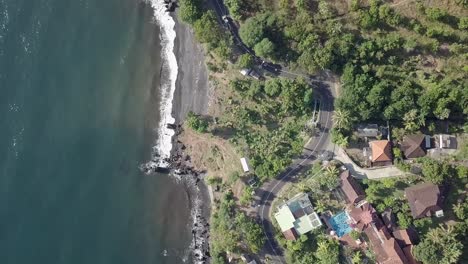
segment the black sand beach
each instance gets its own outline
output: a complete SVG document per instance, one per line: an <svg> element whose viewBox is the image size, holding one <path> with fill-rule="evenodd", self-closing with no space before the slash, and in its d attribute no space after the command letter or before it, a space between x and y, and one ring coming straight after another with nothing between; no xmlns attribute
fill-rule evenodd
<svg viewBox="0 0 468 264"><path fill-rule="evenodd" d="M204 51L200 44L198 44L191 29L186 25L180 22L175 17L176 23L176 30L177 36L175 42L175 54L177 58L179 70L176 90L174 94L173 107L173 115L177 122L183 120L189 111L201 114L206 113L208 107L209 95L209 87L207 69L205 64Z"/></svg>
<svg viewBox="0 0 468 264"><path fill-rule="evenodd" d="M174 93L172 114L178 124L182 123L189 111L192 111L199 114L204 114L207 112L209 97L209 91L208 74L205 62L203 47L197 42L191 29L186 25L180 22L174 14L176 35L174 50L178 64L178 75L176 83L176 89ZM196 263L205 263L206 252L209 250L208 241L209 233L210 203L210 199L207 187L202 179L203 175L183 175L185 178L184 183L186 192L190 201L193 221L191 229L193 237L192 245L194 261ZM181 155L183 151L181 146L177 142L177 134L173 140L173 155Z"/></svg>

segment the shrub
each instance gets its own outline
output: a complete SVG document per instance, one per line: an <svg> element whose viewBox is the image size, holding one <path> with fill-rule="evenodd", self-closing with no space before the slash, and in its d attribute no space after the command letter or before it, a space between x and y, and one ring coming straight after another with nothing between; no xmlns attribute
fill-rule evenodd
<svg viewBox="0 0 468 264"><path fill-rule="evenodd" d="M246 53L239 56L237 62L237 67L242 68L250 68L253 66L254 62L254 61L253 57L249 54Z"/></svg>
<svg viewBox="0 0 468 264"><path fill-rule="evenodd" d="M179 2L180 6L179 11L179 15L182 20L183 21L189 24L193 24L195 21L201 17L202 13L200 0L180 0Z"/></svg>
<svg viewBox="0 0 468 264"><path fill-rule="evenodd" d="M272 57L275 47L273 43L268 38L264 38L258 43L254 46L254 50L256 54L257 55L263 57Z"/></svg>
<svg viewBox="0 0 468 264"><path fill-rule="evenodd" d="M352 230L349 234L352 239L357 240L360 238L361 234L361 233L355 230Z"/></svg>
<svg viewBox="0 0 468 264"><path fill-rule="evenodd" d="M458 28L462 30L467 29L468 29L468 17L462 17L464 18L460 18L458 25Z"/></svg>
<svg viewBox="0 0 468 264"><path fill-rule="evenodd" d="M432 20L436 20L440 21L442 20L448 15L446 11L439 8L426 8L425 11L426 16L430 19Z"/></svg>
<svg viewBox="0 0 468 264"><path fill-rule="evenodd" d="M252 195L253 189L250 187L246 187L243 192L240 198L240 201L241 205L246 206L250 204L252 202L253 198L253 193Z"/></svg>
<svg viewBox="0 0 468 264"><path fill-rule="evenodd" d="M204 120L198 115L190 111L187 116L186 122L189 128L200 133L203 133L207 131L208 127L208 122L205 120Z"/></svg>

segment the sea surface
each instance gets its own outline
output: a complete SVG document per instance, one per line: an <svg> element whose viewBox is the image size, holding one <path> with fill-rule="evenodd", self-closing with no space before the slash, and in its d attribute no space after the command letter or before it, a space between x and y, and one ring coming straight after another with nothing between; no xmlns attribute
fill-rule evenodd
<svg viewBox="0 0 468 264"><path fill-rule="evenodd" d="M159 142L163 103L170 91L162 91L160 72L161 64L165 64L161 39L161 25L155 21L155 12L147 1L136 0L0 0L0 264L113 264L126 263L143 264L190 262L188 254L191 241L190 226L190 208L187 194L175 179L163 174L145 175L137 167L149 160Z"/></svg>

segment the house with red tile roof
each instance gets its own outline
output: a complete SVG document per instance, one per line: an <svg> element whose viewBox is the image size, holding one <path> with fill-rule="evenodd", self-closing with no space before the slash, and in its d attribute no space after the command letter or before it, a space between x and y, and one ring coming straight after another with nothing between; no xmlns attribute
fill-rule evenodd
<svg viewBox="0 0 468 264"><path fill-rule="evenodd" d="M375 254L377 263L386 264L411 264L413 258L409 250L409 255L407 255L400 244L398 239L392 235L392 234L388 229L370 203L364 203L357 207L352 207L349 211L349 215L351 219L351 226L357 230L364 233L369 240L370 246ZM403 236L399 237L403 239ZM407 246L405 241L405 247ZM412 247L412 244L408 245ZM348 240L347 244L349 244Z"/></svg>
<svg viewBox="0 0 468 264"><path fill-rule="evenodd" d="M392 165L392 152L391 145L390 141L386 140L375 140L377 141L372 141L368 144L370 144L372 154L371 157L372 166L385 166Z"/></svg>

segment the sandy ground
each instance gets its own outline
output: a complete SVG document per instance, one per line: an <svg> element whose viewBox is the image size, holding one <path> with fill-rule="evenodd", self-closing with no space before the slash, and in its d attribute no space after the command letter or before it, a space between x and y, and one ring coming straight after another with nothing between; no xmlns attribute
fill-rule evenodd
<svg viewBox="0 0 468 264"><path fill-rule="evenodd" d="M207 68L206 68L203 48L197 43L191 30L187 25L177 22L175 27L177 35L175 43L175 52L178 62L179 71L177 81L177 86L174 94L173 109L173 115L176 119L179 122L184 119L189 111L201 114L205 114L208 108L209 94L209 89Z"/></svg>

